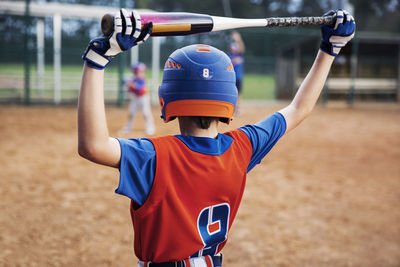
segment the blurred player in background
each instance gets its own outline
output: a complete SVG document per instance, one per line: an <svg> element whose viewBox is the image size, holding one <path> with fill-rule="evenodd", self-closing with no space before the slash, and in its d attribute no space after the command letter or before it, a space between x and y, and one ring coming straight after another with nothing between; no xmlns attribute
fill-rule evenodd
<svg viewBox="0 0 400 267"><path fill-rule="evenodd" d="M239 111L239 106L240 96L242 92L242 84L244 73L244 60L245 46L240 34L238 31L232 31L231 34L230 52L228 54L232 62L236 76L236 85L238 92L238 102L236 108L236 112L238 115Z"/></svg>
<svg viewBox="0 0 400 267"><path fill-rule="evenodd" d="M339 9L327 15L337 14L336 26L322 26L322 41L314 63L291 103L277 112L254 124L249 124L225 133L218 133L218 122L229 123L233 115L238 93L232 63L225 53L213 47L201 44L184 47L173 52L166 62L159 91L162 117L165 123L178 118L180 134L151 138L127 139L113 138L109 136L105 115L103 86L104 70L113 56L143 42L150 34L151 24L140 31L139 14L128 14L125 10L115 16L115 30L113 35L92 40L83 57L85 61L78 105L78 148L80 156L99 164L119 168L120 180L116 193L126 196L132 201L130 211L134 228L134 247L139 267L167 267L172 266L189 267L218 267L222 265L221 251L227 241L229 231L236 216L246 183L246 176L267 154L282 136L296 127L311 113L321 92L335 57L343 46L354 36L355 24L351 15ZM242 265L249 266L244 257ZM269 265L261 261L257 266Z"/></svg>
<svg viewBox="0 0 400 267"><path fill-rule="evenodd" d="M154 135L155 131L155 128L151 111L150 100L147 90L146 85L146 79L145 75L146 71L146 65L140 62L132 66L132 70L133 78L126 82L126 87L129 94L130 101L129 108L129 115L127 123L122 130L123 135L124 134L128 133L132 130L135 116L138 110L141 109L145 120L145 130L147 135L150 136Z"/></svg>

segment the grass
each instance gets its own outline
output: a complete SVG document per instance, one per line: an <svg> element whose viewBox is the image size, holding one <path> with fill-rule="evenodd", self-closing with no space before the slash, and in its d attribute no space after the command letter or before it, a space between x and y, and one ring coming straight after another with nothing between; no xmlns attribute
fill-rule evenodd
<svg viewBox="0 0 400 267"><path fill-rule="evenodd" d="M275 80L272 75L250 74L245 74L243 81L242 96L243 99L254 99L271 100L275 98Z"/></svg>
<svg viewBox="0 0 400 267"><path fill-rule="evenodd" d="M24 66L21 64L0 64L0 99L22 99L24 95ZM275 81L273 75L249 74L245 74L243 82L242 99L252 99L269 100L274 99L274 91ZM61 97L66 100L77 99L81 78L82 66L62 66L61 85L62 83ZM38 81L37 76L36 66L32 65L30 73L30 83L31 91L30 95L32 99L37 99L52 100L54 91L53 90L54 85L53 78L53 69L50 64L45 67L44 87L42 91L37 90ZM106 71L105 80L105 98L112 101L117 99L118 77L118 73L116 68L111 68ZM151 68L148 68L146 76L150 82L151 79ZM130 77L130 68L125 69L124 77ZM159 74L160 81L162 77L162 70Z"/></svg>

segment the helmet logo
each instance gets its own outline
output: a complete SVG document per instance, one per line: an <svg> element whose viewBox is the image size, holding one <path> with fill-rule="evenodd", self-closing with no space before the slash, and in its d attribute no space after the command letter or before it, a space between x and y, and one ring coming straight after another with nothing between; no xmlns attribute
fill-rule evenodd
<svg viewBox="0 0 400 267"><path fill-rule="evenodd" d="M203 70L203 77L205 78L209 78L210 74L209 69L205 68Z"/></svg>

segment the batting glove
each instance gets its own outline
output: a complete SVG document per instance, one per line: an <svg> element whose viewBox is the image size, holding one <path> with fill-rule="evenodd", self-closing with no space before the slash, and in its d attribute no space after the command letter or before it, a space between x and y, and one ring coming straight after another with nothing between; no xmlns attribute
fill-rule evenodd
<svg viewBox="0 0 400 267"><path fill-rule="evenodd" d="M146 41L152 32L153 23L146 24L142 31L141 28L141 22L140 15L135 11L128 13L125 9L121 9L114 17L114 31L108 36L102 36L91 40L84 54L83 53L82 59L86 61L88 66L100 70L104 69L116 55Z"/></svg>
<svg viewBox="0 0 400 267"><path fill-rule="evenodd" d="M337 56L339 53L341 48L345 46L354 36L355 30L355 22L353 17L347 11L339 9L335 11L332 10L323 15L325 16L336 15L336 22L334 27L323 25L321 27L322 35L322 39L320 47L321 50L333 56Z"/></svg>

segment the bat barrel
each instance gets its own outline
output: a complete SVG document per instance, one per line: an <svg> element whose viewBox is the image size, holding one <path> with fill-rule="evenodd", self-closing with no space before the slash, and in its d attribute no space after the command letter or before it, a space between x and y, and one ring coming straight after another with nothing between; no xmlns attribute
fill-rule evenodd
<svg viewBox="0 0 400 267"><path fill-rule="evenodd" d="M213 21L211 16L207 15L191 13L181 12L167 12L163 13L140 13L141 19L143 25L153 22L153 30L151 36L173 36L193 34L199 33L210 32L213 28Z"/></svg>
<svg viewBox="0 0 400 267"><path fill-rule="evenodd" d="M151 22L153 23L153 28L151 36L173 36L193 34L197 33L210 32L213 28L213 21L210 15L206 15L189 13L181 12L169 12L163 13L140 13L142 25L142 27L147 24ZM112 34L114 27L114 16L110 14L105 14L101 21L101 27L102 33L106 36Z"/></svg>

